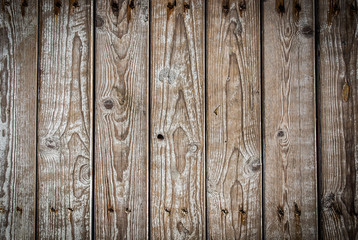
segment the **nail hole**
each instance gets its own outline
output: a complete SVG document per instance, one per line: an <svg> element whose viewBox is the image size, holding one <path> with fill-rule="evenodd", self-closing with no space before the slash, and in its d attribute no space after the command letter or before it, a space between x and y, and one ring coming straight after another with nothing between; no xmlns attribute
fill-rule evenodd
<svg viewBox="0 0 358 240"><path fill-rule="evenodd" d="M188 210L185 208L183 208L182 211L185 215L186 214L188 213Z"/></svg>
<svg viewBox="0 0 358 240"><path fill-rule="evenodd" d="M114 209L111 207L110 208L109 206L108 211L112 213L114 212Z"/></svg>
<svg viewBox="0 0 358 240"><path fill-rule="evenodd" d="M72 212L73 210L73 208L68 208L68 210Z"/></svg>
<svg viewBox="0 0 358 240"><path fill-rule="evenodd" d="M228 210L226 209L222 209L222 211L221 209L222 213L226 214L224 215L228 214Z"/></svg>
<svg viewBox="0 0 358 240"><path fill-rule="evenodd" d="M23 210L23 209L19 207L16 207L16 211L20 212L21 214Z"/></svg>
<svg viewBox="0 0 358 240"><path fill-rule="evenodd" d="M186 2L184 2L184 11L190 9L190 5Z"/></svg>
<svg viewBox="0 0 358 240"><path fill-rule="evenodd" d="M57 210L53 207L51 207L50 210L50 212L55 213L57 213Z"/></svg>
<svg viewBox="0 0 358 240"><path fill-rule="evenodd" d="M166 208L165 207L165 211L168 213L172 212L169 210L171 209Z"/></svg>
<svg viewBox="0 0 358 240"><path fill-rule="evenodd" d="M164 140L164 136L162 134L158 134L157 137L157 139L162 140Z"/></svg>
<svg viewBox="0 0 358 240"><path fill-rule="evenodd" d="M301 10L301 5L298 3L296 3L295 8L297 12L300 12Z"/></svg>
<svg viewBox="0 0 358 240"><path fill-rule="evenodd" d="M128 208L127 207L125 211L127 214L131 212L132 211Z"/></svg>

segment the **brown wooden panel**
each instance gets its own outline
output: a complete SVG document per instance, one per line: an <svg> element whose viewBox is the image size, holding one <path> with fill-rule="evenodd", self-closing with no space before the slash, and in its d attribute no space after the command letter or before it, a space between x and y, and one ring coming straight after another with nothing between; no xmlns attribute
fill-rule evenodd
<svg viewBox="0 0 358 240"><path fill-rule="evenodd" d="M177 0L152 0L151 41L151 147L151 233L153 239L205 239L205 182L204 155L205 149L204 126L204 13L204 1L198 0L187 1Z"/></svg>
<svg viewBox="0 0 358 240"><path fill-rule="evenodd" d="M320 27L319 44L320 58L319 62L320 76L320 102L321 152L320 198L321 204L321 222L322 238L327 239L358 239L358 233L358 162L358 97L357 68L358 44L357 0L345 1L332 0L328 1L319 0L319 23Z"/></svg>
<svg viewBox="0 0 358 240"><path fill-rule="evenodd" d="M36 185L36 124L37 74L37 25L38 5L37 0L0 1L0 8L0 190L0 239L30 239L34 237L35 231L35 207Z"/></svg>
<svg viewBox="0 0 358 240"><path fill-rule="evenodd" d="M207 79L207 144L208 184L207 188L208 200L208 234L210 239L261 239L261 123L260 44L260 2L247 0L233 1L221 1L212 0L208 2L207 25Z"/></svg>
<svg viewBox="0 0 358 240"><path fill-rule="evenodd" d="M96 14L96 144L95 150L96 154L96 211L95 215L96 239L147 239L147 182L148 170L147 166L148 136L148 90L149 18L149 1L145 0L139 1L97 1Z"/></svg>
<svg viewBox="0 0 358 240"><path fill-rule="evenodd" d="M91 234L91 201L92 123L92 26L92 0L73 0L69 1L53 0L42 0L41 4L40 19L40 54L38 126L39 130L38 143L38 179L39 183L38 202L38 234L40 238L49 239L89 239Z"/></svg>
<svg viewBox="0 0 358 240"><path fill-rule="evenodd" d="M264 40L263 44L264 78L264 95L265 131L264 135L265 157L264 207L265 211L265 234L267 239L316 239L317 235L316 166L316 140L315 133L316 129L315 88L315 60L314 37L314 0L293 0L289 1L277 0L270 0L263 3L263 16Z"/></svg>

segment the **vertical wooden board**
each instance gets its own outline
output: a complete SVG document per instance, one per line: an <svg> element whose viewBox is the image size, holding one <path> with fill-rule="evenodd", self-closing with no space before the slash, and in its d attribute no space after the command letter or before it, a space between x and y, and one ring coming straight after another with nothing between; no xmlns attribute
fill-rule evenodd
<svg viewBox="0 0 358 240"><path fill-rule="evenodd" d="M148 65L149 43L149 0L135 0L125 1L108 0L104 1L97 1L96 12L96 117L96 211L95 215L96 239L147 239L147 201L148 153Z"/></svg>
<svg viewBox="0 0 358 240"><path fill-rule="evenodd" d="M151 238L156 239L205 239L205 170L204 155L205 151L204 122L204 16L205 9L204 1L198 0L186 1L178 0L174 1L160 0L154 0L152 2L151 23L151 151Z"/></svg>
<svg viewBox="0 0 358 240"><path fill-rule="evenodd" d="M89 239L91 234L91 202L92 122L92 14L93 5L90 0L73 0L69 1L53 0L42 0L40 14L40 62L38 108L38 199L38 237L46 239Z"/></svg>
<svg viewBox="0 0 358 240"><path fill-rule="evenodd" d="M30 239L34 237L35 221L36 172L36 124L37 74L37 28L38 4L36 0L1 1L0 8L0 119L0 239Z"/></svg>
<svg viewBox="0 0 358 240"><path fill-rule="evenodd" d="M314 5L312 0L293 0L289 1L277 0L269 0L264 3L263 8L264 20L263 18L264 38L263 47L264 75L265 131L264 135L265 153L264 201L265 217L265 232L268 239L292 238L297 239L317 239L316 168L316 141L315 132L316 128L315 91L315 58L314 35Z"/></svg>
<svg viewBox="0 0 358 240"><path fill-rule="evenodd" d="M210 0L208 4L207 25L207 74L208 78L207 87L207 142L208 210L208 234L210 239L261 239L261 233L261 106L260 53L260 2L251 0L223 1Z"/></svg>
<svg viewBox="0 0 358 240"><path fill-rule="evenodd" d="M319 23L320 27L319 42L320 57L319 61L320 77L320 106L321 149L320 160L321 164L320 171L321 230L323 239L358 239L358 112L358 89L357 75L358 37L357 0L343 1L334 0L327 1L319 0Z"/></svg>

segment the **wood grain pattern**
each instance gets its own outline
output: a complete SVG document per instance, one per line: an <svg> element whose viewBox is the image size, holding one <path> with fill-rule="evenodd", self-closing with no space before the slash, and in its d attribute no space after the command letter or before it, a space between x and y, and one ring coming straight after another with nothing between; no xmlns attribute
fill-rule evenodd
<svg viewBox="0 0 358 240"><path fill-rule="evenodd" d="M38 141L38 180L39 184L38 201L38 237L45 239L89 239L91 231L91 212L92 118L92 36L92 1L86 0L71 1L51 0L45 0L41 2L40 21L40 63L38 123L39 132Z"/></svg>
<svg viewBox="0 0 358 240"><path fill-rule="evenodd" d="M36 0L27 1L0 1L0 8L0 239L30 239L34 237L35 229L36 164L36 107L37 91L36 87L37 77L37 19L38 9Z"/></svg>
<svg viewBox="0 0 358 240"><path fill-rule="evenodd" d="M97 1L96 16L96 133L96 223L96 239L147 239L147 184L148 170L147 166L148 154L148 91L149 17L149 1L145 0L137 1Z"/></svg>
<svg viewBox="0 0 358 240"><path fill-rule="evenodd" d="M267 239L317 239L316 162L316 154L315 119L316 115L315 102L315 66L314 31L314 6L312 0L275 1L271 0L265 2L263 6L264 50L263 54L264 66L264 93L265 131L264 135L265 153L265 179L264 186L265 234Z"/></svg>
<svg viewBox="0 0 358 240"><path fill-rule="evenodd" d="M151 43L151 128L151 231L151 238L156 239L205 239L205 171L204 158L205 148L204 125L204 16L205 7L204 2L200 0L184 1L178 0L174 1L152 0Z"/></svg>
<svg viewBox="0 0 358 240"><path fill-rule="evenodd" d="M260 2L248 0L230 1L222 1L210 0L208 4L207 65L207 73L208 77L207 88L207 142L208 212L208 234L210 239L261 239L261 129L260 125L261 111L260 56Z"/></svg>
<svg viewBox="0 0 358 240"><path fill-rule="evenodd" d="M321 171L320 182L321 220L322 238L327 239L358 239L358 112L358 91L357 74L358 64L357 60L358 52L358 36L357 1L343 1L333 0L327 1L319 0L319 23L320 27L319 44L320 58L319 62L320 72L320 116L321 138Z"/></svg>

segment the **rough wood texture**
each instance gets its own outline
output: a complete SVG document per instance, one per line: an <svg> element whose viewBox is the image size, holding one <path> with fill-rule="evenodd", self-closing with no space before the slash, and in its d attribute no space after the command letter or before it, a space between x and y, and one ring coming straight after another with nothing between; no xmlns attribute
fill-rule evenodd
<svg viewBox="0 0 358 240"><path fill-rule="evenodd" d="M270 0L265 2L263 6L264 50L263 54L264 66L265 124L264 142L265 146L264 208L265 212L265 234L267 239L312 239L317 238L316 184L316 156L315 119L316 115L315 104L315 73L314 24L314 8L312 0L304 0L278 1Z"/></svg>
<svg viewBox="0 0 358 240"><path fill-rule="evenodd" d="M358 239L358 112L358 93L357 72L358 40L357 1L353 0L347 1L332 0L328 1L320 0L319 5L320 44L319 48L320 52L320 99L321 157L320 181L321 187L320 197L321 205L321 222L322 236L326 239Z"/></svg>
<svg viewBox="0 0 358 240"><path fill-rule="evenodd" d="M204 1L198 0L189 1L153 0L152 5L151 48L152 52L151 61L151 124L152 128L151 135L151 231L152 239L205 239L205 181L204 158L205 149L204 124Z"/></svg>
<svg viewBox="0 0 358 240"><path fill-rule="evenodd" d="M41 4L40 27L40 64L38 124L39 132L38 141L38 179L39 183L38 202L38 232L39 238L48 239L89 239L91 231L91 187L92 131L92 21L92 4L90 0L76 1L43 0Z"/></svg>
<svg viewBox="0 0 358 240"><path fill-rule="evenodd" d="M261 239L261 134L260 121L261 111L260 60L260 2L248 0L233 1L223 0L225 1L210 0L208 4L207 63L207 73L208 77L207 88L207 142L208 212L208 234L210 239Z"/></svg>
<svg viewBox="0 0 358 240"><path fill-rule="evenodd" d="M30 239L34 237L35 229L35 205L36 183L36 134L37 64L37 0L27 1L0 1L0 8L0 239Z"/></svg>
<svg viewBox="0 0 358 240"><path fill-rule="evenodd" d="M147 239L147 182L148 170L147 166L148 136L148 77L149 31L149 1L145 0L137 1L97 1L96 24L96 146L96 228L96 239Z"/></svg>

